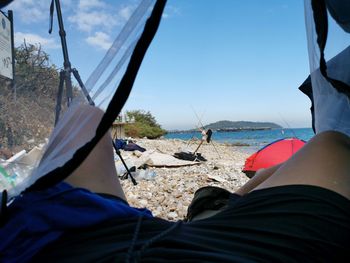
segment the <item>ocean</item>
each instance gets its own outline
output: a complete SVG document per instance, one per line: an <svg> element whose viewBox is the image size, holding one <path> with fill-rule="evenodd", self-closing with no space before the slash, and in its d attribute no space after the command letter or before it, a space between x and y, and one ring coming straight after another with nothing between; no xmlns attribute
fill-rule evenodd
<svg viewBox="0 0 350 263"><path fill-rule="evenodd" d="M213 132L212 139L215 144L215 142L231 144L238 147L245 152L252 153L264 146L270 143L279 139L292 137L296 137L305 141L310 140L314 134L312 128L294 128L290 129L276 129L266 130L246 131L224 132ZM200 132L185 132L181 133L170 133L163 136L170 139L172 138L185 140L189 140L195 137L199 139L201 138Z"/></svg>

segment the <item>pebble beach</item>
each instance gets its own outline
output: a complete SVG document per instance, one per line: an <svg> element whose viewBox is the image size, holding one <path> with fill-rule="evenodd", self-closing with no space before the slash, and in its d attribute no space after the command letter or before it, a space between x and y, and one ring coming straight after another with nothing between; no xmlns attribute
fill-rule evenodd
<svg viewBox="0 0 350 263"><path fill-rule="evenodd" d="M240 149L240 147L214 142L210 143L203 143L198 151L207 161L199 163L195 165L179 167L150 167L147 169L156 175L149 179L141 179L137 180L137 185L133 185L130 179L120 180L128 201L131 206L142 208L146 207L157 217L172 221L181 220L186 216L188 207L194 195L195 191L201 187L210 185L220 187L228 190L232 192L248 181L249 179L241 170L244 164L245 160L249 155ZM148 150L152 149L162 153L172 155L176 152L182 151L185 148L191 151L195 150L199 144L199 141L193 141L190 145L187 141L176 139L159 139L155 140L143 139L138 139L133 141L138 145ZM126 156L124 152L121 149L121 155ZM125 157L126 161L128 157Z"/></svg>

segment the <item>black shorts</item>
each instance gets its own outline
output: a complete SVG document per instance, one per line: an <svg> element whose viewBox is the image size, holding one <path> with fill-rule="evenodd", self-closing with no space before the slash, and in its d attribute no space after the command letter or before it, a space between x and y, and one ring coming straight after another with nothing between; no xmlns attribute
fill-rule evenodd
<svg viewBox="0 0 350 263"><path fill-rule="evenodd" d="M62 238L47 247L37 255L33 261L66 262L175 262L350 262L350 201L344 197L332 191L318 187L301 185L293 185L276 187L254 191L242 197L232 194L227 208L216 215L207 219L190 222L170 222L157 218L143 218L123 219L107 222L89 229L84 229L65 234Z"/></svg>

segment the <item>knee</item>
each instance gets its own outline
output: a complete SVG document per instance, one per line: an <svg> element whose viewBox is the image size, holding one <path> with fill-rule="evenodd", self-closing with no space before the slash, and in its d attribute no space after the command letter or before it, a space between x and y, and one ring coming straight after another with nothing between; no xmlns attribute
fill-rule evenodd
<svg viewBox="0 0 350 263"><path fill-rule="evenodd" d="M343 133L336 131L324 131L326 132L322 132L314 136L311 141L316 143L330 145L334 144L335 145L341 145L348 148L350 147L350 137L347 135Z"/></svg>
<svg viewBox="0 0 350 263"><path fill-rule="evenodd" d="M326 149L330 151L337 150L335 149L339 150L350 151L350 137L347 135L343 133L336 131L325 131L314 136L310 141L310 143L315 144L316 144L324 149Z"/></svg>

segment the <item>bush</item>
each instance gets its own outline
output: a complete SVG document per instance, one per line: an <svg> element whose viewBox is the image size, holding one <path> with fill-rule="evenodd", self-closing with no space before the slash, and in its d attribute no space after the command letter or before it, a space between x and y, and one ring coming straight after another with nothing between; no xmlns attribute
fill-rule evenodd
<svg viewBox="0 0 350 263"><path fill-rule="evenodd" d="M130 111L126 112L127 117L130 119L134 119L135 121L134 123L130 123L126 125L125 130L126 135L132 137L141 138L146 137L150 139L155 139L160 137L166 133L156 121L154 117L150 112L145 112L140 110L136 110L134 111Z"/></svg>

